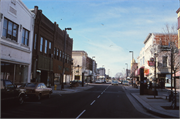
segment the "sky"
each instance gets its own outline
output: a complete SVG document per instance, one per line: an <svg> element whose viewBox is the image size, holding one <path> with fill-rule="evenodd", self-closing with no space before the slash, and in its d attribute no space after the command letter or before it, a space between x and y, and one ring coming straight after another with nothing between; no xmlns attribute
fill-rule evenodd
<svg viewBox="0 0 180 119"><path fill-rule="evenodd" d="M132 53L129 53L129 51L133 51L134 57L137 63L137 58L141 50L144 45L144 41L149 33L163 33L163 29L167 23L171 26L177 25L177 11L180 5L178 0L21 0L26 5L28 9L32 9L37 5L42 12L51 22L59 24L60 29L64 30L66 28L73 28L67 32L72 39L73 37L73 50L81 50L86 52L91 59L95 55L94 61L95 60L97 64L97 68L104 67L106 70L106 74L113 77L119 72L125 73L126 68L130 69L131 67Z"/></svg>

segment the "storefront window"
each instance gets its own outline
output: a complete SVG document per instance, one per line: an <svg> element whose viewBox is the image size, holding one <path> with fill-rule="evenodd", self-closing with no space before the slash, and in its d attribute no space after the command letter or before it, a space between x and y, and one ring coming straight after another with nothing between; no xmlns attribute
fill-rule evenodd
<svg viewBox="0 0 180 119"><path fill-rule="evenodd" d="M60 74L59 73L55 73L54 76L54 84L60 84Z"/></svg>
<svg viewBox="0 0 180 119"><path fill-rule="evenodd" d="M7 79L12 81L13 83L14 71L14 64L9 63L1 62L1 79Z"/></svg>
<svg viewBox="0 0 180 119"><path fill-rule="evenodd" d="M1 79L6 79L11 81L15 84L26 83L28 78L28 66L16 64L9 63L3 62L1 62Z"/></svg>
<svg viewBox="0 0 180 119"><path fill-rule="evenodd" d="M17 84L26 83L28 79L28 66L16 64L16 66L15 70L16 68L15 72L16 76L15 74L15 82L13 82Z"/></svg>

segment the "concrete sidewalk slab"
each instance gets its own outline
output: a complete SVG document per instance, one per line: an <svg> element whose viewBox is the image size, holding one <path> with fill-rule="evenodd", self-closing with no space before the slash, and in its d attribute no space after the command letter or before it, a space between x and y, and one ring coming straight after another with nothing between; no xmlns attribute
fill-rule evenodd
<svg viewBox="0 0 180 119"><path fill-rule="evenodd" d="M170 118L179 118L179 110L174 110L172 109L168 110L161 107L162 106L170 106L171 104L172 103L165 99L165 96L162 95L167 92L167 90L163 90L159 89L158 92L158 96L155 97L161 97L161 99L153 99L154 96L152 95L140 95L140 93L131 93L131 94L145 109L149 112L153 114L157 115L161 117ZM136 89L131 86L125 86L123 87L127 90L138 90ZM177 97L177 106L179 106L179 97ZM152 99L148 99L148 97L152 97Z"/></svg>

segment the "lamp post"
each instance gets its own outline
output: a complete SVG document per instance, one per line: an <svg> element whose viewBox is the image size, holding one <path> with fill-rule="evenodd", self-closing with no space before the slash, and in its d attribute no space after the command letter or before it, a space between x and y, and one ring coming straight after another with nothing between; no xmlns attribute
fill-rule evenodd
<svg viewBox="0 0 180 119"><path fill-rule="evenodd" d="M154 94L154 98L157 98L155 97L156 93L156 82L157 84L156 75L156 57L159 55L156 53L154 53L154 66L155 68L154 73L155 85L154 92L155 90Z"/></svg>
<svg viewBox="0 0 180 119"><path fill-rule="evenodd" d="M132 53L132 62L131 67L133 67L133 59L134 59L133 55L133 51L129 51L129 53ZM134 81L133 76L133 70L132 73L132 83L131 81L133 87L133 79Z"/></svg>
<svg viewBox="0 0 180 119"><path fill-rule="evenodd" d="M64 66L65 62L65 58L66 46L66 38L67 34L66 30L73 30L70 28L65 28L65 32L64 41L64 53L63 60L63 64L62 71L63 69L62 76L61 80L62 78L61 83L61 90L64 89L63 81L64 77L65 70Z"/></svg>
<svg viewBox="0 0 180 119"><path fill-rule="evenodd" d="M126 79L127 81L128 73L128 65L129 64L125 63L127 66L127 70L125 71L127 71L126 75Z"/></svg>
<svg viewBox="0 0 180 119"><path fill-rule="evenodd" d="M95 68L95 64L93 58L95 58L95 56L92 56L92 79L93 77L92 81L94 81L95 73L94 74L95 70L94 71Z"/></svg>

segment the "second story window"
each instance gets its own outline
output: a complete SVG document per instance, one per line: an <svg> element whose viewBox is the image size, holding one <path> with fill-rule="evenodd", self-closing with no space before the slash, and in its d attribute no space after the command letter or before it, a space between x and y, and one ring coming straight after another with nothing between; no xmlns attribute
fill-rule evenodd
<svg viewBox="0 0 180 119"><path fill-rule="evenodd" d="M49 42L49 54L51 54L51 42Z"/></svg>
<svg viewBox="0 0 180 119"><path fill-rule="evenodd" d="M59 57L61 61L61 52L60 50Z"/></svg>
<svg viewBox="0 0 180 119"><path fill-rule="evenodd" d="M62 57L64 60L64 53L63 51Z"/></svg>
<svg viewBox="0 0 180 119"><path fill-rule="evenodd" d="M163 56L162 59L163 57L163 67L167 67L167 56Z"/></svg>
<svg viewBox="0 0 180 119"><path fill-rule="evenodd" d="M56 48L54 48L54 58L56 58Z"/></svg>
<svg viewBox="0 0 180 119"><path fill-rule="evenodd" d="M35 34L34 41L34 49L36 49L37 38L37 34Z"/></svg>
<svg viewBox="0 0 180 119"><path fill-rule="evenodd" d="M43 46L43 38L41 36L40 47L40 52L42 52Z"/></svg>
<svg viewBox="0 0 180 119"><path fill-rule="evenodd" d="M18 27L18 25L5 18L4 17L3 31L3 37L8 38L17 42Z"/></svg>
<svg viewBox="0 0 180 119"><path fill-rule="evenodd" d="M44 53L48 54L47 53L47 40L45 40L45 42Z"/></svg>
<svg viewBox="0 0 180 119"><path fill-rule="evenodd" d="M22 44L23 44L27 46L28 46L29 38L29 31L23 28L22 35Z"/></svg>
<svg viewBox="0 0 180 119"><path fill-rule="evenodd" d="M59 59L59 50L57 48L57 53L56 56L57 54L57 59Z"/></svg>

